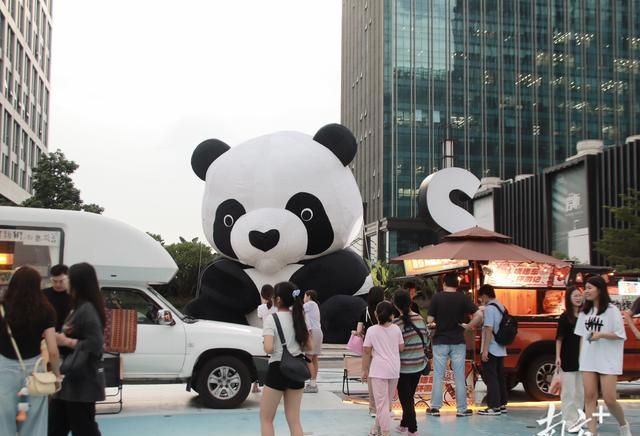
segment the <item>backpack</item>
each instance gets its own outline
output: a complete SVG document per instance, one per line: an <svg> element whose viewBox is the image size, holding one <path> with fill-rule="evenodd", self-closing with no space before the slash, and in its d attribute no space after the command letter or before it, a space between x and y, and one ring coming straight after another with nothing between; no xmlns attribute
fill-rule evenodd
<svg viewBox="0 0 640 436"><path fill-rule="evenodd" d="M517 319L509 314L506 308L503 312L498 305L494 303L488 303L496 308L501 313L502 317L499 326L498 331L494 333L495 341L499 344L504 346L512 344L517 334L518 330L518 323Z"/></svg>

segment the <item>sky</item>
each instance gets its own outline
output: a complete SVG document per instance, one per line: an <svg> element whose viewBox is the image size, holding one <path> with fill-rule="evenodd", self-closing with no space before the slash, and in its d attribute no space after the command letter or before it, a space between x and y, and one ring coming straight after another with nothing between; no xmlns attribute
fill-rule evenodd
<svg viewBox="0 0 640 436"><path fill-rule="evenodd" d="M126 222L144 231L160 234L168 243L177 242L179 237L204 239L200 213L204 184L191 170L190 160L193 149L204 139L217 138L232 146L263 134L283 130L296 130L312 135L323 125L340 121L340 68L341 0L304 1L298 0L182 0L178 2L163 0L60 0L53 3L53 23L49 151L59 149L80 167L72 177L85 203L97 203L105 208L104 215Z"/></svg>

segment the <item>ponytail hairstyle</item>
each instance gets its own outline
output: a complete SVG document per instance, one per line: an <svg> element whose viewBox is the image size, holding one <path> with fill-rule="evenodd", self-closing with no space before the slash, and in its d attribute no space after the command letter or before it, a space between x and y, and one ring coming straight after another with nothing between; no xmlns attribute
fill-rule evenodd
<svg viewBox="0 0 640 436"><path fill-rule="evenodd" d="M382 287L375 286L370 289L367 297L367 301L369 317L373 318L376 313L376 308L379 303L384 300L384 288Z"/></svg>
<svg viewBox="0 0 640 436"><path fill-rule="evenodd" d="M399 289L394 292L393 298L393 302L395 306L396 306L400 313L400 318L402 319L405 329L412 325L410 314L411 308L410 310L411 300L410 295L408 291L404 289Z"/></svg>
<svg viewBox="0 0 640 436"><path fill-rule="evenodd" d="M301 347L304 347L307 343L309 335L304 315L303 306L303 296L301 291L292 282L281 282L276 284L274 288L276 301L279 309L290 308L292 315L296 341L298 342Z"/></svg>
<svg viewBox="0 0 640 436"><path fill-rule="evenodd" d="M376 307L376 316L378 320L378 324L381 325L392 321L393 313L393 307L391 303L387 301L381 301Z"/></svg>
<svg viewBox="0 0 640 436"><path fill-rule="evenodd" d="M317 304L319 304L318 295L316 291L314 290L307 290L305 293L305 295L309 296L310 299Z"/></svg>
<svg viewBox="0 0 640 436"><path fill-rule="evenodd" d="M269 310L273 306L274 294L274 287L268 284L266 284L262 286L261 291L260 293L262 298L267 301L266 305Z"/></svg>

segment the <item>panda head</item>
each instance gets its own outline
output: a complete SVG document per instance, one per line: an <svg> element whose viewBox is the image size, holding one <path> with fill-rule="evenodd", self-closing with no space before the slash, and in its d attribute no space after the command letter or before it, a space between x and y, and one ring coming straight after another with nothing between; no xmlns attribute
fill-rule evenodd
<svg viewBox="0 0 640 436"><path fill-rule="evenodd" d="M299 132L280 132L259 137L232 147L216 139L204 141L194 151L191 162L193 170L206 184L202 209L202 219L205 235L212 246L223 255L268 274L274 273L289 264L331 253L347 247L357 235L362 225L362 201L355 179L347 166L354 158L356 151L356 141L349 129L337 124L331 124L320 129L313 138Z"/></svg>

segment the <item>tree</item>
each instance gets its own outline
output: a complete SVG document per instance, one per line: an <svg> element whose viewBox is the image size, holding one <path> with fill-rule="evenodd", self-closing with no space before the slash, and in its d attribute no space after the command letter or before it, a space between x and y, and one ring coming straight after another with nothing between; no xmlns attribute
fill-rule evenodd
<svg viewBox="0 0 640 436"><path fill-rule="evenodd" d="M165 245L165 241L164 240L160 234L155 234L150 232L146 232L147 234L157 241L163 246Z"/></svg>
<svg viewBox="0 0 640 436"><path fill-rule="evenodd" d="M33 187L35 192L33 196L23 202L21 206L28 207L55 209L80 210L100 214L105 210L102 207L94 203L88 204L84 204L80 196L80 192L75 186L70 176L80 167L73 161L67 159L59 149L48 154L43 154L33 172Z"/></svg>
<svg viewBox="0 0 640 436"><path fill-rule="evenodd" d="M178 271L175 277L167 285L157 286L158 291L171 300L176 306L181 307L194 297L197 289L199 276L203 268L219 256L213 253L209 245L199 242L197 237L189 241L179 236L179 242L165 245L164 240L161 235L146 232L153 238L160 242L175 261L178 267Z"/></svg>
<svg viewBox="0 0 640 436"><path fill-rule="evenodd" d="M619 207L607 206L607 208L620 225L613 228L603 228L603 235L601 239L595 243L596 250L606 258L617 270L622 271L640 270L640 191L630 190L628 194L619 194L623 204Z"/></svg>

